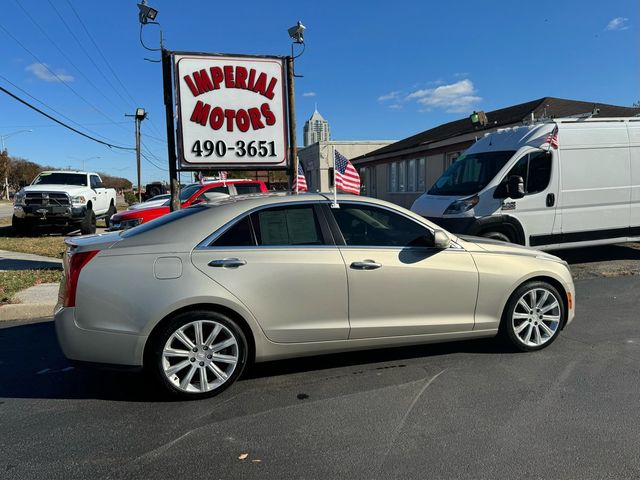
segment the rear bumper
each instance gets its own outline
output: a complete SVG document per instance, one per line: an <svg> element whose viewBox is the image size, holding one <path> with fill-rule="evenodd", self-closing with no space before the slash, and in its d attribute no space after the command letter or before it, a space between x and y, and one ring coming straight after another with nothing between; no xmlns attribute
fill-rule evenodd
<svg viewBox="0 0 640 480"><path fill-rule="evenodd" d="M75 317L75 308L63 308L56 309L55 316L55 327L59 344L66 358L73 361L115 365L142 366L143 362L143 352L147 337L123 333L85 329L78 326Z"/></svg>

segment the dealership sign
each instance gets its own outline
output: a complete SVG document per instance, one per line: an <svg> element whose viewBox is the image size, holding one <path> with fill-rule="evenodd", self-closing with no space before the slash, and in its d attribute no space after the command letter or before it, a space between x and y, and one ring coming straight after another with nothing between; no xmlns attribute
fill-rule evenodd
<svg viewBox="0 0 640 480"><path fill-rule="evenodd" d="M287 167L287 126L284 66L282 57L255 57L194 54L175 54L174 59L178 114L178 154L182 169L250 169L283 168Z"/></svg>

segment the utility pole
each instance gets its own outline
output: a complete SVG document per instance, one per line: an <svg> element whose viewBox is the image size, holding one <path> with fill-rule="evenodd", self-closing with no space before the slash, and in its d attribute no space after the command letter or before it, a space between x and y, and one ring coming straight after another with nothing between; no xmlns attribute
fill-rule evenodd
<svg viewBox="0 0 640 480"><path fill-rule="evenodd" d="M141 151L140 153L141 145L141 124L142 120L146 119L147 114L143 108L137 108L135 114L131 115L125 114L125 117L135 117L135 126L136 148L137 173L138 193L138 201L142 203L141 184Z"/></svg>

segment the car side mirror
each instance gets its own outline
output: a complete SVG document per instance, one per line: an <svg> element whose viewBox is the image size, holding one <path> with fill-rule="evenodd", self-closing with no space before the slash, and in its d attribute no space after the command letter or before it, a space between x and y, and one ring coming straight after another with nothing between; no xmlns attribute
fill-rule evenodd
<svg viewBox="0 0 640 480"><path fill-rule="evenodd" d="M521 176L513 175L509 177L507 185L507 192L510 198L517 199L521 198L525 196L524 180Z"/></svg>
<svg viewBox="0 0 640 480"><path fill-rule="evenodd" d="M447 233L442 230L435 230L433 237L434 247L437 249L446 249L450 247L451 240Z"/></svg>

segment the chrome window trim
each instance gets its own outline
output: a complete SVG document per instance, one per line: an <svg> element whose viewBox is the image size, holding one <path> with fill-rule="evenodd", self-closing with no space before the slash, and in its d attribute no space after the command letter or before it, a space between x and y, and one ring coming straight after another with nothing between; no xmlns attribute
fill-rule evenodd
<svg viewBox="0 0 640 480"><path fill-rule="evenodd" d="M314 200L303 200L269 204L270 205L260 205L244 212L239 216L231 220L216 230L197 245L194 250L216 250L239 249L264 248L278 248L282 249L299 248L335 247L335 245L275 245L263 246L259 245L236 247L215 247L210 245L220 236L239 222L248 216L254 213L264 209L290 206L307 205L313 206L320 203L329 203L329 202ZM317 218L319 223L323 219ZM317 213L314 210L314 215Z"/></svg>
<svg viewBox="0 0 640 480"><path fill-rule="evenodd" d="M302 205L328 205L332 203L330 200L298 200L257 206L244 212L239 216L229 221L209 235L196 246L193 250L212 250L216 251L231 250L264 249L280 249L284 250L297 249L355 248L364 249L391 249L400 250L408 248L420 248L431 249L442 251L433 247L414 247L378 246L336 245L334 239L334 244L312 245L264 245L215 247L210 245L220 236L239 222L248 216L263 209ZM353 200L340 201L339 204L365 205L379 208L400 215L432 232L436 231L429 226L405 214L387 206L369 202L365 200L361 201ZM462 251L467 251L460 245L451 238L451 245L445 250ZM327 221L326 219L317 218L318 222Z"/></svg>

